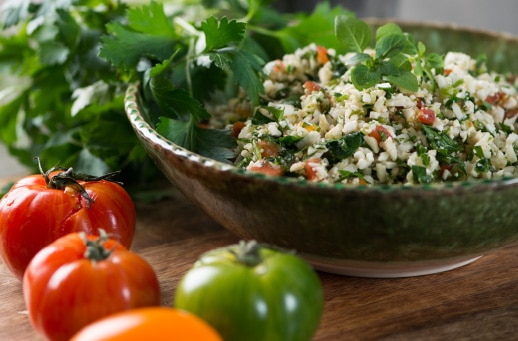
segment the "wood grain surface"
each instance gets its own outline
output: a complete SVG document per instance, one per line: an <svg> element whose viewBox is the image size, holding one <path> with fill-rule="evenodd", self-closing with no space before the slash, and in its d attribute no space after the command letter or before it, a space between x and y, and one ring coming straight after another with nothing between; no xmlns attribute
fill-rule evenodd
<svg viewBox="0 0 518 341"><path fill-rule="evenodd" d="M324 290L325 300L324 315L313 340L514 340L518 334L518 244L486 255L477 261L461 268L439 274L397 279L380 279L358 278L319 273ZM239 240L213 221L178 193L171 198L155 203L137 202L137 232L132 248L150 262L157 273L161 284L163 305L172 305L176 286L182 275L189 269L200 254L212 248L234 243ZM21 285L1 263L0 268L0 341L43 340L40 336L36 335L29 322L22 296Z"/></svg>

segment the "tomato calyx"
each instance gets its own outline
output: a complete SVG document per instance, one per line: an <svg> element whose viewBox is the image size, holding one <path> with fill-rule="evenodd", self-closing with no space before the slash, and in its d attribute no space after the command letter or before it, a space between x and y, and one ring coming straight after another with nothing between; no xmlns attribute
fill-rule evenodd
<svg viewBox="0 0 518 341"><path fill-rule="evenodd" d="M238 245L234 248L230 250L234 255L239 263L243 264L247 266L252 267L256 266L262 262L262 258L260 254L260 250L261 246L257 241L253 240L248 242L241 240Z"/></svg>
<svg viewBox="0 0 518 341"><path fill-rule="evenodd" d="M44 177L48 189L56 189L63 190L68 187L76 191L87 200L88 209L91 204L95 202L90 196L85 189L78 181L90 182L104 180L113 182L121 185L123 184L112 179L116 175L121 172L117 171L111 172L101 176L93 176L81 173L76 173L73 168L57 167L53 167L45 172L43 171L40 158L36 157L41 175ZM62 171L56 174L50 176L54 171Z"/></svg>
<svg viewBox="0 0 518 341"><path fill-rule="evenodd" d="M102 261L106 259L112 254L113 250L109 250L104 246L108 239L108 235L106 233L103 229L99 229L100 234L98 238L94 240L88 239L85 233L80 233L81 237L85 243L86 249L84 255L85 258L91 261L97 262Z"/></svg>
<svg viewBox="0 0 518 341"><path fill-rule="evenodd" d="M229 252L233 254L237 262L246 266L250 267L254 267L260 264L264 260L261 254L261 249L267 248L281 252L288 253L292 253L292 251L279 247L260 243L255 240L247 241L241 240L239 243L229 248Z"/></svg>

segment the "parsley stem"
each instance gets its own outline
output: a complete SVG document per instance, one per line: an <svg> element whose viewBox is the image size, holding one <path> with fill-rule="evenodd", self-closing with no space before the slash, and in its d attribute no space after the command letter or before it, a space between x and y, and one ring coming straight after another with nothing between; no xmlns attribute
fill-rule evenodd
<svg viewBox="0 0 518 341"><path fill-rule="evenodd" d="M262 34L268 36L275 37L279 36L277 35L279 34L274 31L258 26L247 23L247 28L250 32L251 31Z"/></svg>
<svg viewBox="0 0 518 341"><path fill-rule="evenodd" d="M196 42L196 39L193 37L190 38L188 52L185 65L185 70L187 87L188 91L191 96L193 95L193 90L191 74L190 70L191 68L191 64L194 59L192 58L194 54L194 50Z"/></svg>
<svg viewBox="0 0 518 341"><path fill-rule="evenodd" d="M174 19L174 23L186 30L189 33L194 36L198 36L199 35L199 31L192 25L183 18L176 16Z"/></svg>

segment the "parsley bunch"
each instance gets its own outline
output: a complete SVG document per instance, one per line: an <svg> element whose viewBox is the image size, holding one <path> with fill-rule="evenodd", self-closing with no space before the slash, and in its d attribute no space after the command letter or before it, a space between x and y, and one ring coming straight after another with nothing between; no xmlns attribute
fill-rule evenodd
<svg viewBox="0 0 518 341"><path fill-rule="evenodd" d="M110 63L98 56L100 37L106 33L105 23L124 18L127 7L119 2L95 0L83 1L52 1L6 0L2 8L1 15L2 33L0 39L0 141L9 147L9 152L22 163L37 171L37 165L33 158L39 156L47 169L58 164L71 166L85 173L99 175L116 170L123 170L126 180L132 180L141 174L131 172L138 167L144 173L151 165L144 151L139 145L123 110L123 98L125 85L119 81Z"/></svg>

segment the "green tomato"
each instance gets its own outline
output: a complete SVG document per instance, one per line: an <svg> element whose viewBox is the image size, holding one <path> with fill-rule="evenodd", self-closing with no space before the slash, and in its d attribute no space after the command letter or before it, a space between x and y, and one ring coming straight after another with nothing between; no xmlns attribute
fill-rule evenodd
<svg viewBox="0 0 518 341"><path fill-rule="evenodd" d="M298 256L278 249L260 245L254 241L212 250L204 254L185 275L178 284L175 299L176 308L187 310L197 315L213 326L222 336L227 341L239 340L256 341L264 340L297 341L311 340L318 327L323 309L323 293L321 284L318 276L308 263Z"/></svg>

